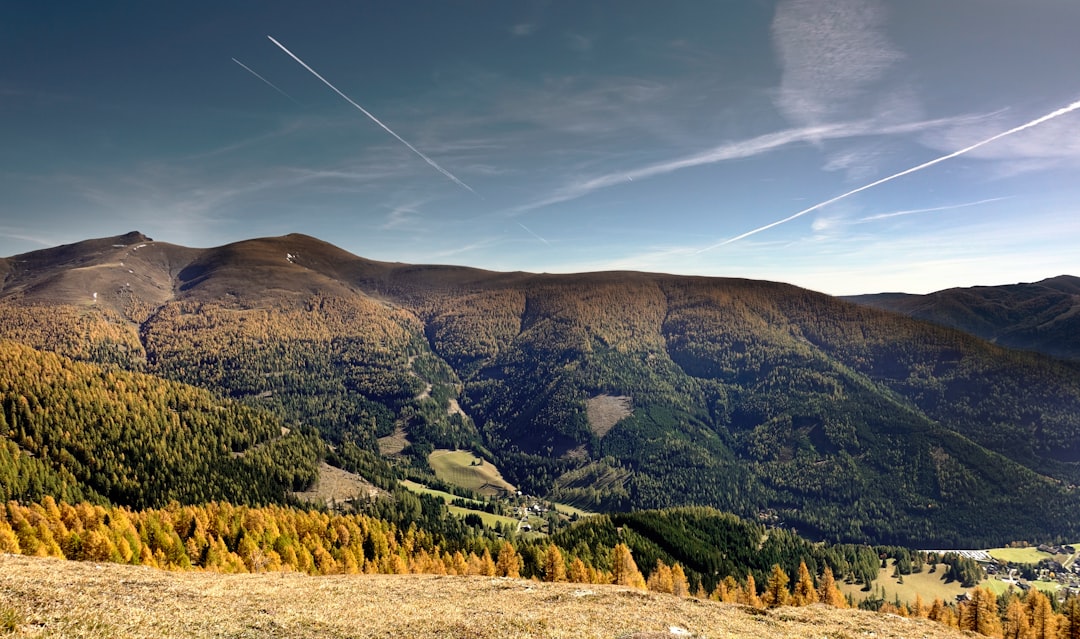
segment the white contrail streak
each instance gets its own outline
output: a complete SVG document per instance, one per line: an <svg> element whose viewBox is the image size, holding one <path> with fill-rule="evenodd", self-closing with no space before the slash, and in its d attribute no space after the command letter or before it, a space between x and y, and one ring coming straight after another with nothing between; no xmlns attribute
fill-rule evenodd
<svg viewBox="0 0 1080 639"><path fill-rule="evenodd" d="M373 115L337 88L283 45L271 36L267 35L268 39L280 48L291 57L340 96L364 114L434 168L448 178L462 187L475 194L474 190L469 186L438 164L392 130Z"/></svg>
<svg viewBox="0 0 1080 639"><path fill-rule="evenodd" d="M550 246L550 243L546 239L542 237L520 222L517 222L519 226L534 237L546 245Z"/></svg>
<svg viewBox="0 0 1080 639"><path fill-rule="evenodd" d="M843 199L861 192L959 156L965 154L1003 138L1044 123L1061 116L1080 109L1080 100L1031 121L948 154L865 185L809 207L784 218L699 250L698 254L730 244L791 221Z"/></svg>
<svg viewBox="0 0 1080 639"><path fill-rule="evenodd" d="M294 98L259 74L246 65L235 58L232 58L233 61L253 75L278 92L299 106L299 103Z"/></svg>
<svg viewBox="0 0 1080 639"><path fill-rule="evenodd" d="M994 197L971 202L918 209L901 210L888 213L877 214L861 218L856 222L863 223L916 214L953 210L981 205L1009 199L1009 197Z"/></svg>

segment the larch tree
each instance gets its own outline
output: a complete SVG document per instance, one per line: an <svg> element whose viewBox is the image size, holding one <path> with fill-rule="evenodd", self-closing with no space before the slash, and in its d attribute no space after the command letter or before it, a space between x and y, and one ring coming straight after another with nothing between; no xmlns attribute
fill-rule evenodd
<svg viewBox="0 0 1080 639"><path fill-rule="evenodd" d="M804 606L819 602L818 592L815 587L813 580L807 567L805 561L801 561L798 570L796 583L794 588L793 599L794 606Z"/></svg>
<svg viewBox="0 0 1080 639"><path fill-rule="evenodd" d="M819 582L818 593L818 600L823 603L839 608L847 608L847 603L843 595L837 586L832 569L827 565Z"/></svg>
<svg viewBox="0 0 1080 639"><path fill-rule="evenodd" d="M1062 609L1063 614L1059 627L1059 635L1064 639L1080 639L1080 598L1073 596L1066 600Z"/></svg>
<svg viewBox="0 0 1080 639"><path fill-rule="evenodd" d="M504 541L498 552L498 559L496 565L496 574L501 577L519 578L523 561L521 557L509 542Z"/></svg>
<svg viewBox="0 0 1080 639"><path fill-rule="evenodd" d="M1003 637L1006 639L1033 639L1033 635L1027 610L1025 605L1018 598L1014 597L1010 601L1006 609L1003 627Z"/></svg>
<svg viewBox="0 0 1080 639"><path fill-rule="evenodd" d="M764 607L761 599L757 593L756 583L752 574L748 573L742 597L740 597L740 603L759 609Z"/></svg>
<svg viewBox="0 0 1080 639"><path fill-rule="evenodd" d="M689 583L686 575L681 565L677 562L671 567L673 594L680 597L686 597L690 595Z"/></svg>
<svg viewBox="0 0 1080 639"><path fill-rule="evenodd" d="M1033 639L1057 639L1057 620L1049 598L1039 590L1033 588L1029 590L1025 602L1031 625Z"/></svg>
<svg viewBox="0 0 1080 639"><path fill-rule="evenodd" d="M970 599L960 605L959 629L972 631L986 636L997 637L1002 637L1002 629L997 607L996 596L986 588L976 587L970 591Z"/></svg>
<svg viewBox="0 0 1080 639"><path fill-rule="evenodd" d="M789 596L788 585L790 579L786 572L781 568L779 564L774 564L771 574L767 583L766 591L763 597L763 601L767 607L777 607L789 604Z"/></svg>
<svg viewBox="0 0 1080 639"><path fill-rule="evenodd" d="M547 549L544 560L544 580L551 582L561 582L567 580L566 569L566 565L561 552L556 545L552 543Z"/></svg>
<svg viewBox="0 0 1080 639"><path fill-rule="evenodd" d="M617 585L629 586L635 588L646 589L646 584L644 578L639 570L628 546L622 542L615 545L611 552L612 576L612 582Z"/></svg>
<svg viewBox="0 0 1080 639"><path fill-rule="evenodd" d="M670 567L658 558L655 566L646 583L647 587L650 591L661 593L672 594L674 590L672 571Z"/></svg>

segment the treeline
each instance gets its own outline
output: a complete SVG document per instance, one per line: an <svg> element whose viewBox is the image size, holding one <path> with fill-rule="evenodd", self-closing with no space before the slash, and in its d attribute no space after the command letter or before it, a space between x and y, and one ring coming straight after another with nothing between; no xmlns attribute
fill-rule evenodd
<svg viewBox="0 0 1080 639"><path fill-rule="evenodd" d="M496 576L598 584L615 584L685 597L691 596L758 608L823 604L847 608L853 601L841 595L831 567L826 564L817 576L803 559L790 574L777 563L759 580L752 570L723 576L709 592L701 581L695 586L681 563L656 559L644 575L629 544L621 542L597 547L588 558L553 543L475 535L455 541L429 533L413 524L404 527L367 515L305 511L277 506L259 508L217 503L137 511L82 502L74 505L47 498L28 506L9 501L0 511L0 552L76 560L123 563L172 570L204 570L224 572L297 571L315 575L373 573ZM938 599L927 605L919 595L910 604L868 600L862 606L905 617L922 618L989 636L1031 639L1080 637L1080 599L1071 598L1059 607L1036 589L1020 597L1010 590L997 598L985 588L974 588L967 600L953 606Z"/></svg>
<svg viewBox="0 0 1080 639"><path fill-rule="evenodd" d="M315 480L321 445L314 436L293 432L285 434L278 418L233 401L221 400L204 390L146 375L81 363L10 342L0 341L0 492L2 500L36 501L50 494L72 500L108 501L137 508L160 506L174 500L187 503L221 500L257 504L288 502L290 491L303 490Z"/></svg>

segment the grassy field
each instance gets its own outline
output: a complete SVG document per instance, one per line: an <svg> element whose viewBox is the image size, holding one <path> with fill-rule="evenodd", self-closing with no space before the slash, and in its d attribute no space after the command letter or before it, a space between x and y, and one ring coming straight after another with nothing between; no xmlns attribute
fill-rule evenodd
<svg viewBox="0 0 1080 639"><path fill-rule="evenodd" d="M888 568L881 569L878 578L874 584L875 590L880 594L880 587L885 586L886 600L892 602L898 595L901 602L914 602L916 593L928 604L938 597L947 602L954 601L956 596L966 591L958 582L945 583L941 578L946 570L945 564L938 564L937 569L933 574L929 573L929 565L925 566L923 572L903 576L904 583L900 584L892 575L894 567L890 564ZM850 594L858 601L875 593L861 591L862 586L857 584L840 584L841 591L845 594Z"/></svg>
<svg viewBox="0 0 1080 639"><path fill-rule="evenodd" d="M14 626L13 636L82 638L97 637L155 638L268 637L291 639L346 637L369 639L393 637L467 639L660 639L674 636L778 639L790 637L960 638L966 635L926 620L910 620L858 610L840 610L822 606L755 611L740 606L630 590L622 587L560 583L553 584L501 578L418 575L366 575L313 577L291 573L228 575L198 572L171 572L114 564L96 564L0 554L0 614Z"/></svg>
<svg viewBox="0 0 1080 639"><path fill-rule="evenodd" d="M579 517L585 517L597 514L596 513L588 511L566 504L554 502L551 504L554 506L555 510L562 514L569 516L576 515Z"/></svg>
<svg viewBox="0 0 1080 639"><path fill-rule="evenodd" d="M987 579L980 583L980 585L989 589L997 595L1000 595L1008 589L1010 585L998 579ZM1060 587L1059 583L1054 582L1038 581L1030 581L1029 584L1047 594L1055 594Z"/></svg>
<svg viewBox="0 0 1080 639"><path fill-rule="evenodd" d="M453 500L460 498L450 493L433 489L409 480L404 480L400 483L410 491L434 496L440 498L448 505L448 510L462 518L471 513L480 516L485 525L491 527L497 524L507 524L517 526L518 520L508 517L493 514L483 511L470 509L459 506L450 505Z"/></svg>
<svg viewBox="0 0 1080 639"><path fill-rule="evenodd" d="M516 492L516 488L503 479L498 469L492 464L468 451L458 450L438 449L429 454L428 461L435 474L440 480L475 491L480 494L488 496Z"/></svg>
<svg viewBox="0 0 1080 639"><path fill-rule="evenodd" d="M1040 551L1036 548L1032 547L1026 548L997 548L988 550L988 552L993 558L1004 561L1016 563L1025 563L1036 564L1044 559L1054 559L1055 555Z"/></svg>

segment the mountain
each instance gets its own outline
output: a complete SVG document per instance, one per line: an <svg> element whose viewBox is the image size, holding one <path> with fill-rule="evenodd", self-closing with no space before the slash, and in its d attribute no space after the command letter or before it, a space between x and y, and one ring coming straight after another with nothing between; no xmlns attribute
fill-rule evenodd
<svg viewBox="0 0 1080 639"><path fill-rule="evenodd" d="M257 239L209 249L188 249L131 233L7 258L0 296L0 336L91 363L115 366L203 388L267 413L298 432L319 433L353 469L389 476L404 466L422 470L433 448L469 448L498 464L505 478L525 491L601 511L707 504L763 521L782 522L814 537L929 547L972 546L1077 534L1080 478L1080 377L1074 364L1003 348L957 330L778 283L629 272L547 275L370 261L304 235ZM390 460L379 454L379 439L392 436L409 444Z"/></svg>
<svg viewBox="0 0 1080 639"><path fill-rule="evenodd" d="M948 289L925 295L889 293L853 296L844 298L853 302L902 313L920 319L959 329L1009 348L1035 351L1059 358L1080 361L1080 278L1065 275L1033 283Z"/></svg>

